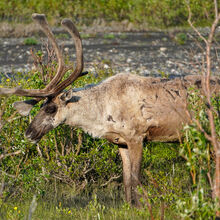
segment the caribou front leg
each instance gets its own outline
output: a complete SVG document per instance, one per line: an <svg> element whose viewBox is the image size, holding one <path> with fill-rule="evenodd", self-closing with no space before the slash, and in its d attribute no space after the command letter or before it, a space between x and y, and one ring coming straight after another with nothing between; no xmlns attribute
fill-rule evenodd
<svg viewBox="0 0 220 220"><path fill-rule="evenodd" d="M135 204L138 208L139 207L141 206L140 199L140 194L138 193L137 186L138 186L140 182L139 177L140 179L140 172L142 156L143 148L143 143L141 142L137 142L133 141L135 142L131 142L128 144L128 148L131 165L131 184L134 197Z"/></svg>
<svg viewBox="0 0 220 220"><path fill-rule="evenodd" d="M131 163L128 148L127 150L127 146L119 146L119 151L122 158L123 168L123 180L125 191L125 193L126 201L131 204Z"/></svg>

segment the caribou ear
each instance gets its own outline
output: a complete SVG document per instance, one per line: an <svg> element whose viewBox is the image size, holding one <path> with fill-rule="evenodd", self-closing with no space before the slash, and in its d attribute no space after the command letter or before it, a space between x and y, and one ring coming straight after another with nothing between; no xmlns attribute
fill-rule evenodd
<svg viewBox="0 0 220 220"><path fill-rule="evenodd" d="M71 97L72 99L73 93L72 89L68 90L68 91L63 93L60 97L60 100L66 103L66 102L70 101Z"/></svg>
<svg viewBox="0 0 220 220"><path fill-rule="evenodd" d="M33 99L29 100L14 102L13 107L23 116L27 116L30 112L34 105L38 103L38 101Z"/></svg>

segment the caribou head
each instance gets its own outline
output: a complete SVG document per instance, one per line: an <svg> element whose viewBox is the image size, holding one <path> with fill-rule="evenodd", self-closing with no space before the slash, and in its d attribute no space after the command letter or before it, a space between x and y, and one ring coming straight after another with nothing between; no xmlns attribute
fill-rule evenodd
<svg viewBox="0 0 220 220"><path fill-rule="evenodd" d="M45 99L44 103L36 117L33 120L29 126L26 132L26 137L30 139L33 142L37 142L49 131L65 121L65 111L61 111L66 107L66 105L72 97L72 90L63 93L62 91L72 83L80 76L84 75L86 73L82 73L83 67L83 59L82 44L80 36L78 31L70 19L63 19L61 23L64 28L69 32L75 43L76 53L76 68L68 78L61 82L64 75L67 71L71 70L71 68L64 65L63 56L61 51L57 43L53 34L48 25L46 18L44 14L36 14L36 13L32 15L32 19L39 24L43 32L45 33L53 47L58 61L58 66L57 71L54 77L47 86L43 89L28 89L14 88L0 88L0 95L10 95L14 94L20 96L33 97L34 99L19 102L15 102L14 106L18 111L22 115L28 115L33 106L43 99Z"/></svg>

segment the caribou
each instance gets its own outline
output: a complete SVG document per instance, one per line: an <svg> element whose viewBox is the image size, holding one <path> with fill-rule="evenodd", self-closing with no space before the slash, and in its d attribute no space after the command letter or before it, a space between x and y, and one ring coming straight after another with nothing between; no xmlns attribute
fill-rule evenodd
<svg viewBox="0 0 220 220"><path fill-rule="evenodd" d="M113 143L118 145L120 154L122 158L123 170L123 180L124 184L126 201L131 203L133 200L138 207L140 205L137 187L140 183L140 170L142 157L143 143L145 141L174 142L179 140L181 136L181 130L184 124L191 123L186 111L187 93L187 89L193 85L200 89L202 83L201 76L187 76L182 78L168 79L163 79L151 77L147 77L131 74L117 74L110 77L98 84L87 86L83 88L64 90L82 75L83 67L83 55L82 42L78 30L70 19L63 19L61 23L63 27L67 30L75 42L76 56L76 65L75 69L69 77L62 81L63 76L70 69L64 65L62 53L50 28L44 14L32 14L33 20L39 24L43 31L47 36L55 51L57 57L58 67L53 79L42 89L0 88L0 95L15 95L29 97L33 97L31 99L14 103L14 107L23 115L28 115L32 107L43 99L44 101L39 112L29 125L25 134L27 138L36 143L48 132L63 123L72 126L81 128L93 137L104 138ZM216 77L211 80L212 90L220 91L220 79Z"/></svg>

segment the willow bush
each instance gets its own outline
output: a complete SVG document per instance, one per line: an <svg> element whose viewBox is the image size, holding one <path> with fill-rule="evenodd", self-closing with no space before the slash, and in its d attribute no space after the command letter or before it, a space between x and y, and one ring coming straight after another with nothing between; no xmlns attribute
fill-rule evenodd
<svg viewBox="0 0 220 220"><path fill-rule="evenodd" d="M51 19L67 17L71 17L77 22L81 21L82 23L89 24L95 19L103 19L107 21L121 21L126 20L138 24L146 24L148 28L151 27L163 27L184 26L188 26L187 20L188 16L187 5L186 7L185 1L179 0L174 1L172 0L85 0L81 1L77 0L62 0L58 1L54 0L38 0L34 1L24 0L19 1L13 0L8 1L4 0L0 0L0 19L19 22L30 22L30 16L33 12L44 13ZM214 13L212 1L191 0L190 4L193 16L193 20L199 25L206 25L210 24Z"/></svg>

